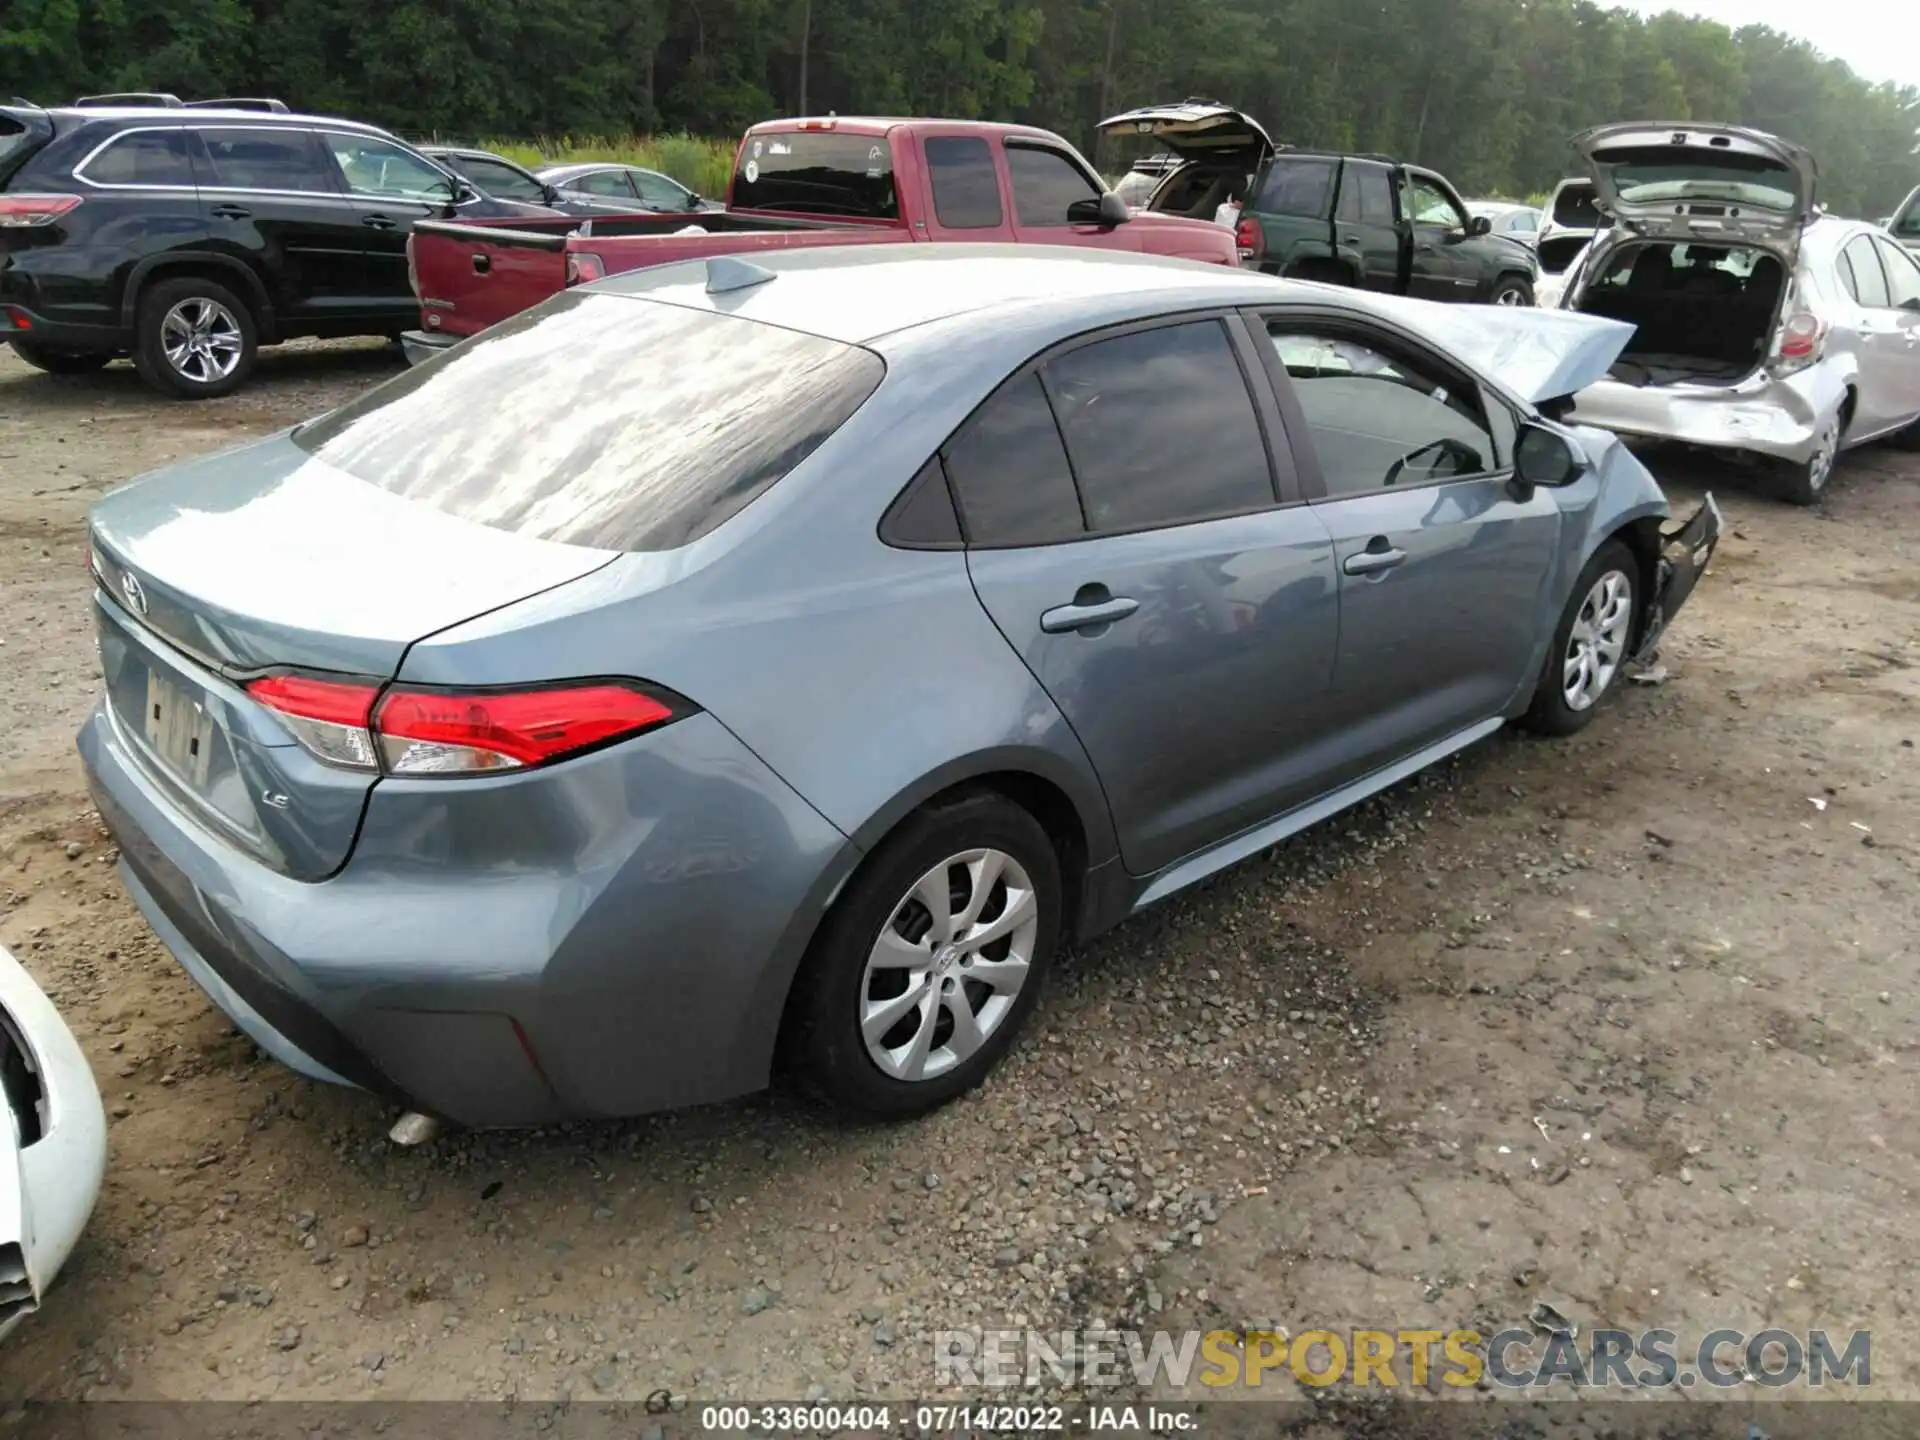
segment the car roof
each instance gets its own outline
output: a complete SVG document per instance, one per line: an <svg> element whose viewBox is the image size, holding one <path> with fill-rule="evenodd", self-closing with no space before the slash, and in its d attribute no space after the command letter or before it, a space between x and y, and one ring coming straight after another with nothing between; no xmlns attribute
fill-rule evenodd
<svg viewBox="0 0 1920 1440"><path fill-rule="evenodd" d="M618 274L584 289L653 299L742 317L851 344L862 344L943 321L992 332L1017 311L1038 320L1056 316L1068 332L1186 308L1227 307L1324 296L1326 289L1205 262L1064 247L998 244L923 246L909 243L754 252L750 268L772 276L767 282L709 293L707 262L689 261ZM1349 303L1365 308L1364 292L1342 291Z"/></svg>
<svg viewBox="0 0 1920 1440"><path fill-rule="evenodd" d="M925 129L929 128L952 129L970 134L1024 137L1058 142L1062 138L1055 132L1038 127L1008 122L997 122L958 118L865 116L796 117L760 122L746 132L748 136L777 133L849 133L864 136L884 135L898 128Z"/></svg>
<svg viewBox="0 0 1920 1440"><path fill-rule="evenodd" d="M184 128L213 124L228 124L239 121L258 128L321 126L390 139L399 138L390 131L362 122L331 116L266 111L255 109L184 108L153 106L87 106L83 107L47 107L47 113L65 121L77 123L116 122L166 123Z"/></svg>

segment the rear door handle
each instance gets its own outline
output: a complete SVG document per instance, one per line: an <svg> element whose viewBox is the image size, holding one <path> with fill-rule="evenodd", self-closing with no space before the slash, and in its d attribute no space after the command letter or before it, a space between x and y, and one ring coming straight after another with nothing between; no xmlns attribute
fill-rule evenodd
<svg viewBox="0 0 1920 1440"><path fill-rule="evenodd" d="M250 218L251 214L250 210L240 206L231 204L221 204L213 207L210 213L217 218L236 220Z"/></svg>
<svg viewBox="0 0 1920 1440"><path fill-rule="evenodd" d="M1128 617L1138 609L1138 601L1132 598L1112 596L1103 585L1081 586L1072 603L1046 610L1039 619L1044 633L1055 634L1101 628Z"/></svg>
<svg viewBox="0 0 1920 1440"><path fill-rule="evenodd" d="M1406 551L1395 548L1370 548L1347 557L1342 566L1344 573L1355 576L1374 574L1396 568L1405 562L1408 557Z"/></svg>
<svg viewBox="0 0 1920 1440"><path fill-rule="evenodd" d="M396 228L394 221L382 214L365 215L362 221L363 225L376 230L390 230Z"/></svg>

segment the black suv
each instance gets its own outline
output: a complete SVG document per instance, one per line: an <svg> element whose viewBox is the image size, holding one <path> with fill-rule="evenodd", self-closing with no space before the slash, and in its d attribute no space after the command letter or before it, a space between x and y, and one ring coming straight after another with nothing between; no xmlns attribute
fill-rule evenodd
<svg viewBox="0 0 1920 1440"><path fill-rule="evenodd" d="M20 100L0 106L0 333L28 363L58 374L87 373L128 354L148 383L172 395L198 399L228 393L244 382L259 346L299 337L396 336L418 322L405 245L413 223L427 217L554 215L550 208L487 198L386 131L351 121L294 114L274 99L182 102L169 94L94 96L51 110Z"/></svg>

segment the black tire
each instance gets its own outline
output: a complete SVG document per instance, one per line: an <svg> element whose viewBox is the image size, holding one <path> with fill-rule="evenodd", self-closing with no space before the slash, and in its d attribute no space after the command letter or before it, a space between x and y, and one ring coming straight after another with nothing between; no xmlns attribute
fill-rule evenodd
<svg viewBox="0 0 1920 1440"><path fill-rule="evenodd" d="M837 1108L876 1119L901 1119L933 1110L980 1084L1002 1058L1037 1003L1061 935L1064 899L1058 856L1046 832L1030 813L994 792L968 791L909 817L868 858L828 915L795 979L783 1043L787 1061L807 1086ZM1038 909L1025 978L977 1049L932 1078L907 1081L885 1072L869 1053L860 1025L862 1007L915 990L912 971L868 973L868 961L886 926L909 931L926 913L913 911L915 888L944 861L978 849L1000 851L1024 871ZM941 981L931 973L928 982L956 987L972 1014L981 982L968 980L962 965ZM934 1008L930 1042L937 1058L951 1037L952 1011L944 1005ZM893 1031L906 1024L911 1035L918 1006L878 1038L882 1049L902 1048ZM981 911L988 921L1004 911L1009 896L1003 884ZM1009 953L997 939L983 952L984 961L1004 961ZM950 872L950 890L971 879L966 870L956 865ZM883 993L895 972L900 975L900 994Z"/></svg>
<svg viewBox="0 0 1920 1440"><path fill-rule="evenodd" d="M1635 555L1622 541L1610 540L1595 553L1577 579L1557 625L1530 705L1520 724L1542 735L1568 736L1589 725L1600 704L1617 688L1631 649L1641 596L1642 576ZM1565 667L1573 644L1573 630L1596 587L1609 572L1626 577L1627 629L1620 656L1599 693L1583 708L1576 708L1566 697Z"/></svg>
<svg viewBox="0 0 1920 1440"><path fill-rule="evenodd" d="M76 353L47 348L22 339L14 338L9 342L17 355L26 363L47 373L58 375L78 375L95 373L109 363L113 357L110 353Z"/></svg>
<svg viewBox="0 0 1920 1440"><path fill-rule="evenodd" d="M188 399L211 399L233 392L248 378L257 357L257 326L249 306L225 284L199 276L177 276L158 279L144 290L137 305L133 358L140 375L150 386L168 395ZM162 331L168 316L178 307L195 305L216 307L225 317L220 323L221 333L236 336L238 348L231 368L203 380L176 367L168 358Z"/></svg>
<svg viewBox="0 0 1920 1440"><path fill-rule="evenodd" d="M1502 275L1495 283L1488 297L1488 304L1528 307L1534 306L1536 302L1532 283L1524 277L1516 275Z"/></svg>
<svg viewBox="0 0 1920 1440"><path fill-rule="evenodd" d="M1813 455L1806 462L1777 462L1773 463L1770 489L1778 498L1795 505L1811 506L1821 498L1838 466L1841 446L1850 416L1850 405L1844 408L1824 427Z"/></svg>

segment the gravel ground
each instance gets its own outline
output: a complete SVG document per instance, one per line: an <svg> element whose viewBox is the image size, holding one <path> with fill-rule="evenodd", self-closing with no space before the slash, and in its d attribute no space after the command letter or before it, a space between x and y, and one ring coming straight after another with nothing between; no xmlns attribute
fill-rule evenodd
<svg viewBox="0 0 1920 1440"><path fill-rule="evenodd" d="M1875 1328L1874 1392L1910 1398L1920 1386L1902 1331L1915 1303L1916 1187L1916 999L1920 458L1876 449L1851 457L1822 508L1800 512L1758 498L1739 471L1651 456L1680 504L1712 484L1732 531L1666 649L1667 684L1626 690L1585 734L1558 744L1505 735L1139 919L1066 961L1032 1032L990 1086L942 1114L898 1128L850 1127L787 1095L628 1123L445 1137L418 1151L391 1148L380 1104L292 1077L232 1030L168 958L121 892L70 746L96 685L83 560L85 507L109 487L162 461L262 435L353 394L394 366L377 347L331 344L271 352L242 396L195 406L156 400L124 365L83 381L47 378L0 353L0 936L59 1001L90 1054L112 1116L111 1172L90 1229L46 1308L6 1343L3 1390L46 1398L487 1398L924 1396L936 1390L931 1334L970 1326L1505 1327L1543 1299L1583 1326Z"/></svg>

